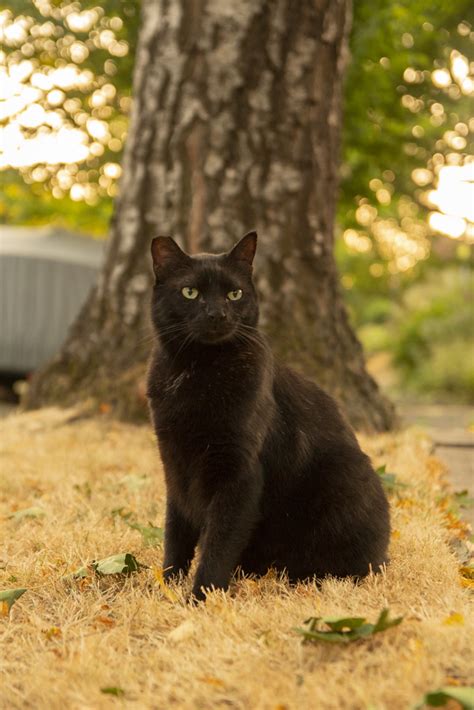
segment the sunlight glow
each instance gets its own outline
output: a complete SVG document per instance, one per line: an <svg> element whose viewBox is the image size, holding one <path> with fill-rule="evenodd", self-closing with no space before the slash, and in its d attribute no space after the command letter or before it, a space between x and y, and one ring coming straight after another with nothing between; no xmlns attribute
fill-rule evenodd
<svg viewBox="0 0 474 710"><path fill-rule="evenodd" d="M388 263L388 268L391 273L403 272L413 268L417 262L427 257L429 253L429 242L427 238L427 227L422 224L416 224L408 217L408 222L402 218L402 227L405 223L411 229L401 229L394 218L387 219L376 219L372 226L372 231L377 242L379 250Z"/></svg>
<svg viewBox="0 0 474 710"><path fill-rule="evenodd" d="M430 213L429 224L434 230L454 238L458 238L469 235L468 222L474 223L474 163L469 163L463 166L447 166L440 168L438 176L438 184L435 190L429 191L427 195L430 204L437 207L441 211Z"/></svg>
<svg viewBox="0 0 474 710"><path fill-rule="evenodd" d="M90 31L93 26L99 19L99 15L96 9L79 12L72 12L67 15L66 22L70 29L74 32L81 32L86 33Z"/></svg>
<svg viewBox="0 0 474 710"><path fill-rule="evenodd" d="M362 253L370 251L372 247L372 243L370 239L366 236L359 234L356 230L348 229L344 231L343 237L346 244L351 250Z"/></svg>
<svg viewBox="0 0 474 710"><path fill-rule="evenodd" d="M412 179L417 185L421 186L425 186L433 181L433 174L430 170L423 168L417 168L412 171L411 175Z"/></svg>
<svg viewBox="0 0 474 710"><path fill-rule="evenodd" d="M432 212L429 217L429 224L434 230L454 238L459 238L465 233L466 225L465 221L460 218L446 215L439 212Z"/></svg>
<svg viewBox="0 0 474 710"><path fill-rule="evenodd" d="M89 151L86 144L87 138L83 131L64 126L54 133L42 133L30 139L25 137L17 125L10 125L0 131L0 141L2 145L2 150L0 154L0 169L11 167L18 168L43 163L52 165L56 164L80 162L87 158Z"/></svg>
<svg viewBox="0 0 474 710"><path fill-rule="evenodd" d="M456 80L460 83L462 83L469 73L469 64L467 58L463 56L457 51L453 51L451 54L451 72Z"/></svg>
<svg viewBox="0 0 474 710"><path fill-rule="evenodd" d="M451 83L451 77L449 71L445 69L438 69L432 72L431 77L433 84L439 88L443 88L448 87Z"/></svg>

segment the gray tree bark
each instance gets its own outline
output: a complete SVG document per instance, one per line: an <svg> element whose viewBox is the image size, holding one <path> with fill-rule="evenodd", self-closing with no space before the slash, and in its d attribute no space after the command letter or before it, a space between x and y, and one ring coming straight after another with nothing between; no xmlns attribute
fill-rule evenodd
<svg viewBox="0 0 474 710"><path fill-rule="evenodd" d="M150 286L149 243L156 234L170 234L189 252L226 250L250 228L258 231L257 281L261 299L261 325L268 332L277 355L306 373L337 397L355 426L383 431L394 423L393 410L365 369L362 350L349 324L339 288L333 248L341 121L341 92L350 20L350 0L144 0L141 31L136 59L133 114L123 162L123 178L112 225L106 265L59 355L31 382L26 404L32 406L53 402L69 403L89 394L113 406L119 415L134 416L146 410L139 385L150 346L147 334Z"/></svg>

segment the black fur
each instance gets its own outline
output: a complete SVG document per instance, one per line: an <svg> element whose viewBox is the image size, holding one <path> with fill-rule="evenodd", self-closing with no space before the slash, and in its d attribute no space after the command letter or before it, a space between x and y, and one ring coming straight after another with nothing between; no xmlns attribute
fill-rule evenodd
<svg viewBox="0 0 474 710"><path fill-rule="evenodd" d="M363 576L386 561L389 536L388 504L378 478L332 398L313 383L274 360L264 336L256 329L258 317L257 297L252 282L252 262L256 245L256 233L247 234L228 254L187 256L168 236L153 240L152 250L156 280L152 302L152 320L158 338L149 369L148 393L151 412L166 475L167 499L164 564L167 576L187 573L198 543L201 553L193 588L194 597L201 600L209 587L227 589L233 571L240 566L244 572L263 574L271 567L287 572L290 580L326 576ZM198 288L197 298L184 298L182 288ZM242 289L240 300L230 300L227 293Z"/></svg>

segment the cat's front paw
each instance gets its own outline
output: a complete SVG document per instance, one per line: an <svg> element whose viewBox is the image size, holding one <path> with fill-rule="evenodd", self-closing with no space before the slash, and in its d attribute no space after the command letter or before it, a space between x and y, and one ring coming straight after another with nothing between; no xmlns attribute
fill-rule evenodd
<svg viewBox="0 0 474 710"><path fill-rule="evenodd" d="M192 589L190 601L199 602L205 601L208 594L213 591L218 590L226 591L228 588L228 584L221 583L217 583L203 584L196 580L194 584Z"/></svg>
<svg viewBox="0 0 474 710"><path fill-rule="evenodd" d="M188 603L192 605L197 604L206 600L207 592L210 591L205 589L204 587L199 587L199 588L194 585L190 596L188 599Z"/></svg>
<svg viewBox="0 0 474 710"><path fill-rule="evenodd" d="M174 583L182 582L186 574L186 570L171 566L163 569L163 578L167 584Z"/></svg>

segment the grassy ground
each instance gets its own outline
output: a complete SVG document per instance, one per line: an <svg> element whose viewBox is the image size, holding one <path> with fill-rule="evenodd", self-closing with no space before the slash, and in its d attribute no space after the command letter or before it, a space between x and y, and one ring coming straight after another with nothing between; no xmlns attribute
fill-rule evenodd
<svg viewBox="0 0 474 710"><path fill-rule="evenodd" d="M162 524L165 495L163 476L150 428L125 425L109 420L106 414L89 420L75 417L71 411L50 410L11 416L2 421L0 499L4 542L0 555L0 589L25 586L28 590L0 620L1 708L111 708L117 706L144 708L267 708L273 710L304 708L388 710L412 708L427 691L446 685L471 685L473 658L470 642L468 589L464 588L450 542L466 537L466 529L448 510L442 466L430 454L430 442L414 431L362 440L375 465L386 464L406 486L392 496L392 526L391 563L383 574L369 577L357 587L347 580L326 579L319 589L311 583L293 587L270 575L260 580L237 580L229 594L213 593L205 605L190 607L184 601L190 585L163 590L155 574L162 561L162 547L146 547L141 534L127 523ZM401 624L364 641L346 645L304 644L294 629L310 616L363 616L374 622L383 606L404 617ZM131 575L65 582L62 576L89 562L120 552L130 552L150 568ZM12 513L33 507L45 514L38 517L10 517ZM119 697L103 692L103 688L118 688Z"/></svg>

